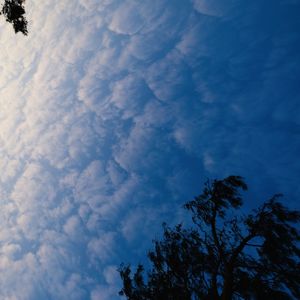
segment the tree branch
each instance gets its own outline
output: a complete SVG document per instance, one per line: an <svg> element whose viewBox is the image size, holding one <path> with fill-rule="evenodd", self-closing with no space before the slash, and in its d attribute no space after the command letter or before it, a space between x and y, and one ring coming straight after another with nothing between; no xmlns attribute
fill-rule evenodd
<svg viewBox="0 0 300 300"><path fill-rule="evenodd" d="M222 248L217 234L216 225L216 219L217 211L216 204L214 204L213 211L213 213L211 221L211 228L214 242L219 252L219 256L222 258L224 258L224 253L223 248Z"/></svg>
<svg viewBox="0 0 300 300"><path fill-rule="evenodd" d="M245 246L256 247L263 247L263 245L254 244L248 243L247 242Z"/></svg>

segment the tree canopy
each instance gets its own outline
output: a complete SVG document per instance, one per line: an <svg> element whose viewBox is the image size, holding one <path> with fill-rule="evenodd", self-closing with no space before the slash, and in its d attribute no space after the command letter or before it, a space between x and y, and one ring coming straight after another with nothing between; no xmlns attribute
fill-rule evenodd
<svg viewBox="0 0 300 300"><path fill-rule="evenodd" d="M3 14L7 22L12 23L15 33L21 32L25 35L29 34L28 33L27 25L28 23L24 15L25 15L25 11L24 4L25 0L5 0L5 1L1 9L1 14Z"/></svg>
<svg viewBox="0 0 300 300"><path fill-rule="evenodd" d="M300 235L296 226L300 219L300 212L288 209L279 201L280 195L276 195L248 214L244 214L241 209L243 202L240 192L248 189L242 177L237 176L230 176L222 180L207 181L202 194L187 203L183 206L192 214L193 226L186 228L181 224L171 228L164 224L164 234L162 240L154 240L154 249L147 254L153 268L145 273L143 265L139 264L132 276L131 266L122 264L119 269L120 275L123 282L123 287L119 294L130 300L181 300L212 299L216 300L243 299L300 299L300 252L299 245Z"/></svg>

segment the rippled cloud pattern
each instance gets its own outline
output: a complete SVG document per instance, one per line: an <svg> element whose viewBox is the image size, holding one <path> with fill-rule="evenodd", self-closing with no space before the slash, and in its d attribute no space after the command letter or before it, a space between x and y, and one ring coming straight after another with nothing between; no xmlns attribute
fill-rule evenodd
<svg viewBox="0 0 300 300"><path fill-rule="evenodd" d="M254 205L275 193L282 192L288 205L298 208L300 164L300 104L300 36L299 1L287 0L251 1L225 0L110 0L46 1L26 0L29 24L29 36L14 35L12 28L1 19L0 87L0 298L6 300L72 299L119 300L120 279L116 270L121 262L137 263L151 245L151 239L159 236L162 220L174 223L186 218L180 205L199 193L206 178L220 178L232 174L244 175L251 189L248 206Z"/></svg>

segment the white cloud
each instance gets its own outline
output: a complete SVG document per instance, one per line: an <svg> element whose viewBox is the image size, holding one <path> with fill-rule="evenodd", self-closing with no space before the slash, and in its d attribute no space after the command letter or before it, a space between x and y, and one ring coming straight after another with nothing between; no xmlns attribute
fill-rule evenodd
<svg viewBox="0 0 300 300"><path fill-rule="evenodd" d="M118 8L114 13L112 20L109 26L109 29L117 33L122 34L126 34L130 35L135 34L143 27L144 23L144 19L140 13L140 7L143 5L137 1L124 1Z"/></svg>
<svg viewBox="0 0 300 300"><path fill-rule="evenodd" d="M115 248L116 242L116 234L113 232L106 232L102 234L101 235L100 233L98 238L94 238L90 240L87 247L88 251L91 256L91 260L94 261L100 260L103 264L104 263L112 259L112 258L115 254L113 250Z"/></svg>

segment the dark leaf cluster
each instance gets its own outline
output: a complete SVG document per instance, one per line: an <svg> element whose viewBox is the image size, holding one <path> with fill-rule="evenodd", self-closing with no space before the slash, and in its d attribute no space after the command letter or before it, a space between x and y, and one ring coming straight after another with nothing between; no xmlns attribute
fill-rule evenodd
<svg viewBox="0 0 300 300"><path fill-rule="evenodd" d="M16 33L20 32L27 36L28 32L28 31L27 27L28 23L25 17L25 15L24 0L5 0L5 1L1 9L1 14L3 14L7 22L11 23L13 26L15 33Z"/></svg>

